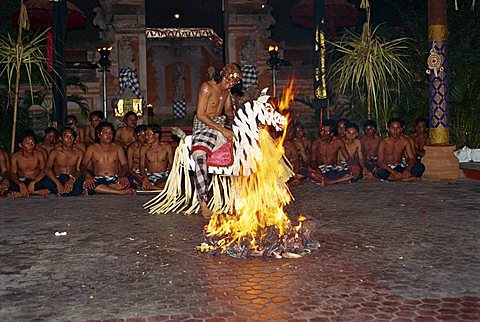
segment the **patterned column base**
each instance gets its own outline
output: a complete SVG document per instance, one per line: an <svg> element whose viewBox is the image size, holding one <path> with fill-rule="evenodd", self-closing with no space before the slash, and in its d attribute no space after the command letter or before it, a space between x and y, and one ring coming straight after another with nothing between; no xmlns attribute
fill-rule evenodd
<svg viewBox="0 0 480 322"><path fill-rule="evenodd" d="M432 145L428 146L425 146L425 155L422 159L422 163L424 164L426 169L422 177L427 180L459 180L462 171L459 168L459 159L452 154L456 148L454 145L445 145L437 146Z"/></svg>

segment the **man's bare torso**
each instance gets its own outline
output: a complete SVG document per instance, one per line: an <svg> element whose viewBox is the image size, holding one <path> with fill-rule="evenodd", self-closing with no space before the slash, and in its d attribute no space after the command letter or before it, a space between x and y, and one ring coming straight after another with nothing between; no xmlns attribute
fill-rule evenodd
<svg viewBox="0 0 480 322"><path fill-rule="evenodd" d="M55 175L57 176L61 174L74 175L79 171L79 164L83 156L83 152L79 149L74 147L73 149L69 150L60 147L52 151L53 156L53 165L52 169L53 169Z"/></svg>
<svg viewBox="0 0 480 322"><path fill-rule="evenodd" d="M381 148L383 149L383 162L387 164L399 164L402 162L402 158L406 150L407 145L410 144L407 138L401 136L396 140L390 137L387 137L383 139Z"/></svg>
<svg viewBox="0 0 480 322"><path fill-rule="evenodd" d="M118 175L119 165L120 160L119 153L123 152L121 147L118 145L113 143L103 146L97 143L87 149L93 149L92 158L92 164L94 171L95 175L100 176L105 176Z"/></svg>
<svg viewBox="0 0 480 322"><path fill-rule="evenodd" d="M148 172L154 172L158 173L167 171L167 167L169 166L169 155L171 148L168 144L163 143L159 143L157 146L147 147L145 158L145 164Z"/></svg>
<svg viewBox="0 0 480 322"><path fill-rule="evenodd" d="M211 91L211 96L210 94L206 103L206 110L205 114L211 117L217 117L221 115L226 101L228 96L230 95L228 90L223 90L219 88L214 80L211 80L204 83L207 86L209 91Z"/></svg>
<svg viewBox="0 0 480 322"><path fill-rule="evenodd" d="M17 174L19 178L34 178L39 175L42 170L44 158L40 151L35 150L32 154L25 154L21 151L16 153L12 156L12 163L16 162Z"/></svg>
<svg viewBox="0 0 480 322"><path fill-rule="evenodd" d="M322 141L321 139L317 139L312 146L312 155L314 154L317 164L318 165L326 164L327 165L337 165L337 159L338 153L340 149L340 145L339 138L334 138L330 141Z"/></svg>
<svg viewBox="0 0 480 322"><path fill-rule="evenodd" d="M359 139L362 145L362 150L365 158L368 160L368 159L377 158L378 150L378 146L382 138L376 135L371 137L365 136Z"/></svg>
<svg viewBox="0 0 480 322"><path fill-rule="evenodd" d="M134 130L134 129L125 126L118 129L116 135L116 142L126 148L132 143L136 141L134 135L133 136Z"/></svg>

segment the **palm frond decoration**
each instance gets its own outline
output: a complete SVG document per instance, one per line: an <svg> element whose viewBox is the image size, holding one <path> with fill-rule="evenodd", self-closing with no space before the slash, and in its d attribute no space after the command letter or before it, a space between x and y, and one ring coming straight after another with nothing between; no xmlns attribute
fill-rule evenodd
<svg viewBox="0 0 480 322"><path fill-rule="evenodd" d="M28 24L21 23L19 29L18 35L16 40L9 34L0 35L0 77L7 76L9 98L13 91L14 96L13 105L13 121L11 143L11 152L13 153L15 145L15 135L19 102L19 90L21 74L25 72L30 88L30 92L33 96L33 78L34 72L40 76L40 80L46 87L51 81L51 77L47 71L47 61L42 50L42 44L46 44L46 36L47 30L33 34L22 35L23 28L28 29ZM22 10L26 10L22 0L21 5ZM35 101L32 95L31 100ZM10 98L7 102L11 102ZM26 12L22 14L25 16Z"/></svg>
<svg viewBox="0 0 480 322"><path fill-rule="evenodd" d="M383 39L377 35L378 26L372 31L366 30L362 35L356 34L348 30L339 42L329 42L341 56L331 67L329 75L334 81L340 92L344 93L348 91L366 97L367 111L369 120L373 118L372 105L377 124L385 124L392 113L390 105L392 91L399 92L402 86L406 84L408 79L411 75L406 61L407 51L411 46L408 38L404 37L391 40Z"/></svg>

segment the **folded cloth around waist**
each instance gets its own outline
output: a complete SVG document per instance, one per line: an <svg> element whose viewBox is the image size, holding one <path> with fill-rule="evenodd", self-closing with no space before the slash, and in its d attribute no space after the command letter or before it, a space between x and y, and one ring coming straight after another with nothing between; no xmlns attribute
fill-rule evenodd
<svg viewBox="0 0 480 322"><path fill-rule="evenodd" d="M226 138L218 131L209 127L195 117L194 119L192 133L192 147L191 151L192 153L197 150L203 151L210 155L219 148L226 142ZM225 116L211 118L214 122L224 127L225 121Z"/></svg>
<svg viewBox="0 0 480 322"><path fill-rule="evenodd" d="M332 171L349 171L347 162L341 165L327 165L325 164L317 166L322 173L323 174Z"/></svg>

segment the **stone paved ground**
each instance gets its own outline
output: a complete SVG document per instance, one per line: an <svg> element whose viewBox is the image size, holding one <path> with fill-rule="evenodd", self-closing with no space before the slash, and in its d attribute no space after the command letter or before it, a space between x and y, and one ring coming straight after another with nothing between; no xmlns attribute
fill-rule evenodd
<svg viewBox="0 0 480 322"><path fill-rule="evenodd" d="M293 191L296 201L288 208L289 216L306 215L317 239L321 242L321 249L301 259L263 259L239 260L224 256L210 256L196 252L195 247L201 242L204 220L199 216L188 217L174 214L155 216L147 215L141 205L151 197L143 195L125 197L107 196L94 196L87 198L31 198L27 200L0 200L0 321L75 321L98 320L123 321L241 321L253 320L298 321L436 321L480 321L480 183L472 181L451 182L424 182L417 184L363 182L348 186L335 186L322 189L307 182ZM67 232L66 236L55 236L55 232Z"/></svg>

